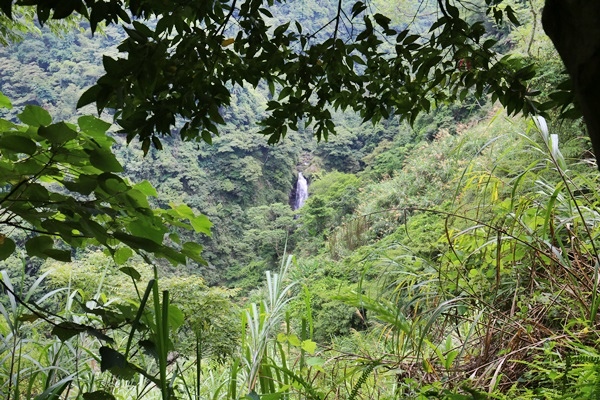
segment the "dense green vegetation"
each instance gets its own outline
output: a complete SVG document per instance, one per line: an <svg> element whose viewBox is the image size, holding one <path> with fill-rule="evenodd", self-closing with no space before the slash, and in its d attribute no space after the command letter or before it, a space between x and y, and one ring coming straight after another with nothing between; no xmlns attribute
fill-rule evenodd
<svg viewBox="0 0 600 400"><path fill-rule="evenodd" d="M476 87L489 71L469 77L468 56L452 61L456 79L476 79L445 99L437 89L424 95L418 107L439 106L426 114L414 112L412 124L380 109L370 116L379 122L363 124L365 116L322 107L337 128L327 141L314 142L320 124L301 124L272 146L259 132L275 97L266 83L227 87L229 107L206 111L220 133L217 137L205 120L197 128L203 142L191 141L192 132L158 138L144 129L127 130L132 103L92 118L93 108L75 109L81 94L116 66L98 56L103 52L117 58L116 44L143 40L110 24L90 37L87 23L95 24L102 12L85 22L73 18L37 32L26 9L16 9L25 14L15 21L0 21L0 36L12 44L0 49L4 67L0 72L0 273L0 395L7 398L68 399L188 398L193 399L482 399L558 399L597 398L600 394L598 237L600 233L598 172L581 122L557 119L569 109L548 109L547 118L512 115L523 106L501 98L509 113ZM485 40L494 38L495 51L512 54L541 102L570 102L569 92L554 91L564 79L559 60L537 22L539 2L508 2L523 25L517 26L499 18L469 7L460 10L465 21L483 20ZM292 18L323 42L332 35L338 2L303 1L272 5L268 22L278 25ZM439 6L404 0L392 2L374 1L368 6L395 18L376 23L425 34ZM309 199L295 212L289 205L299 171L309 178ZM159 103L140 106L146 113ZM448 1L442 12L455 12ZM120 127L106 122L120 117ZM137 24L132 31L146 32Z"/></svg>

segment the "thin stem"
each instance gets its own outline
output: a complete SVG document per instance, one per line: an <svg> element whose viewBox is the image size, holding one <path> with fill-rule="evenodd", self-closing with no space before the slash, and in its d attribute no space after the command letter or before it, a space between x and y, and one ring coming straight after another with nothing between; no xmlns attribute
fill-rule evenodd
<svg viewBox="0 0 600 400"><path fill-rule="evenodd" d="M334 31L333 42L333 46L335 49L336 43L335 45L336 41L341 17L342 9L342 0L338 0L337 13L335 20L336 20Z"/></svg>
<svg viewBox="0 0 600 400"><path fill-rule="evenodd" d="M450 16L448 15L442 2L442 0L437 0L440 10L444 16L445 17L449 19L450 19Z"/></svg>

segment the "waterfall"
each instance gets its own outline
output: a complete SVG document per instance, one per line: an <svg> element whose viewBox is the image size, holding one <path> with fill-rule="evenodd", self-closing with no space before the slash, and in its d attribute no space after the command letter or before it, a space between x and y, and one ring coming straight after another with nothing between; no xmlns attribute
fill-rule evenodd
<svg viewBox="0 0 600 400"><path fill-rule="evenodd" d="M293 202L292 209L295 210L299 209L305 202L308 197L308 185L306 180L300 171L298 174L298 179L296 184L295 197Z"/></svg>

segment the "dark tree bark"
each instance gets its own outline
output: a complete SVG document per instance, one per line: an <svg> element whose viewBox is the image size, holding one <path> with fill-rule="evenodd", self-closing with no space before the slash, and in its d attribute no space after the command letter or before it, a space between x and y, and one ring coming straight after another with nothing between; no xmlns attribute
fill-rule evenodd
<svg viewBox="0 0 600 400"><path fill-rule="evenodd" d="M543 28L553 42L566 67L568 72L572 79L575 96L581 109L592 143L596 158L600 161L600 0L546 0L542 18Z"/></svg>

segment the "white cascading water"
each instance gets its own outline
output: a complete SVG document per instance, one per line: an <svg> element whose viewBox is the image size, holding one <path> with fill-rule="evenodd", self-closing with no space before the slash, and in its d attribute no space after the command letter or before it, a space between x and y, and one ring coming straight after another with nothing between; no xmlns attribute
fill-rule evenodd
<svg viewBox="0 0 600 400"><path fill-rule="evenodd" d="M297 210L304 204L308 197L308 185L306 180L301 172L298 173L298 178L296 186L296 193L293 205L293 210Z"/></svg>

